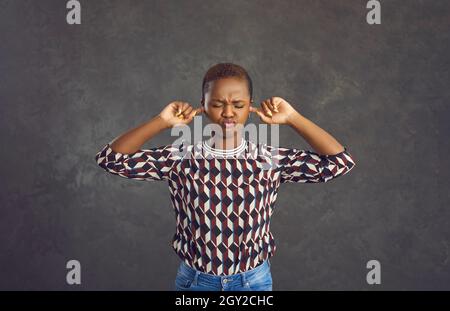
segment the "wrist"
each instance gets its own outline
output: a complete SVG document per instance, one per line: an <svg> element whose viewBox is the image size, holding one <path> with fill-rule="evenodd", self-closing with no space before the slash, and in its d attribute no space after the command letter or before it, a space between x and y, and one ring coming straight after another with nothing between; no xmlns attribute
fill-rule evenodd
<svg viewBox="0 0 450 311"><path fill-rule="evenodd" d="M296 123L298 122L298 121L301 117L300 113L296 112L298 111L294 111L288 115L287 120L287 125L292 126Z"/></svg>
<svg viewBox="0 0 450 311"><path fill-rule="evenodd" d="M151 121L156 122L158 126L161 130L169 129L171 126L168 122L161 117L162 116L158 114L158 115L154 117Z"/></svg>

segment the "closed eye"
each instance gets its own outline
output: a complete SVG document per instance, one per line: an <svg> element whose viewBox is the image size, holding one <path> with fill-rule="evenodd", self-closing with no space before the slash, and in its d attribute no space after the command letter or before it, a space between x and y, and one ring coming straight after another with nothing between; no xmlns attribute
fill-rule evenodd
<svg viewBox="0 0 450 311"><path fill-rule="evenodd" d="M234 103L233 101L233 105L236 106L234 107L240 109L244 108L245 105L240 101L236 101ZM212 107L217 108L219 108L223 106L223 104L219 102L214 102L212 105Z"/></svg>

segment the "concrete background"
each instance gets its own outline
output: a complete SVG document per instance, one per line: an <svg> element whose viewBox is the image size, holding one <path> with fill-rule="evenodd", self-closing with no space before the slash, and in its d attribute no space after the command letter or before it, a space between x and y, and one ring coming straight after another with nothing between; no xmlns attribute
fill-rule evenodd
<svg viewBox="0 0 450 311"><path fill-rule="evenodd" d="M82 25L67 25L65 1L1 1L0 6L0 120L2 145L1 158L2 168L0 194L0 289L41 290L172 290L179 260L169 244L176 228L166 183L132 181L108 174L96 165L93 157L102 146L123 132L147 120L173 100L185 100L198 105L201 95L201 81L206 70L215 63L229 61L245 66L253 77L257 102L271 96L281 96L293 104L301 113L326 130L347 147L358 163L350 174L326 184L284 184L280 189L272 226L278 252L272 259L274 290L450 290L449 134L450 130L449 39L450 2L443 0L382 1L382 25L368 25L365 20L366 0L335 1L315 0L275 1L140 1L134 0L82 1ZM66 261L78 259L82 266L82 285L66 285ZM372 259L380 260L382 285L371 286L366 283L366 262ZM310 148L305 141L290 128L281 128L282 146ZM144 146L159 146L171 141L168 131Z"/></svg>

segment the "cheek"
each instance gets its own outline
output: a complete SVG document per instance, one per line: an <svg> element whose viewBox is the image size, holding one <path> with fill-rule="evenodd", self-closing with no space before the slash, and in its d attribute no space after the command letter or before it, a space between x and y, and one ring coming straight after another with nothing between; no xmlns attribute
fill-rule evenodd
<svg viewBox="0 0 450 311"><path fill-rule="evenodd" d="M219 109L212 109L210 108L205 111L205 112L210 119L213 120L218 120L216 119L220 118L220 113Z"/></svg>
<svg viewBox="0 0 450 311"><path fill-rule="evenodd" d="M239 116L241 120L246 121L250 116L250 111L251 110L247 109L244 111L240 112Z"/></svg>

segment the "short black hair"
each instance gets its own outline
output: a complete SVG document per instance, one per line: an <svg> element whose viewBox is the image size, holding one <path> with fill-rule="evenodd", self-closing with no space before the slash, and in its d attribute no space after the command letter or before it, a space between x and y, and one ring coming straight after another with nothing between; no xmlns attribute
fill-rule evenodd
<svg viewBox="0 0 450 311"><path fill-rule="evenodd" d="M219 63L209 68L204 77L202 85L202 101L203 103L205 94L209 89L209 82L223 78L236 77L247 81L248 89L250 96L250 100L254 99L253 98L253 88L252 81L247 71L243 67L236 64L230 63Z"/></svg>

